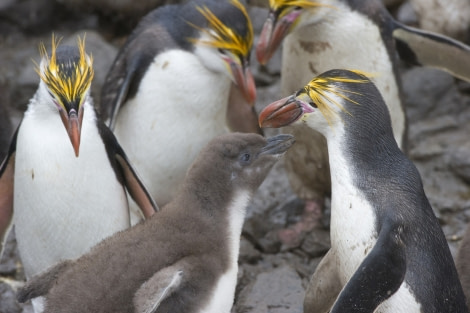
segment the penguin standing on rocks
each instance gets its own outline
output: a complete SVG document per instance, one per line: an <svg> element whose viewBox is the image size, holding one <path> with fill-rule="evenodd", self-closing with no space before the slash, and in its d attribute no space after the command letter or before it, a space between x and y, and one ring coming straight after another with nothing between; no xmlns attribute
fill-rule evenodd
<svg viewBox="0 0 470 313"><path fill-rule="evenodd" d="M468 312L459 278L445 237L424 192L420 176L415 166L402 152L394 139L389 112L379 91L371 81L360 73L344 70L331 70L315 78L293 95L270 104L260 114L260 125L264 127L305 126L314 129L324 135L328 146L332 188L330 237L331 235L331 248L316 269L306 292L304 312L379 312L383 313L402 312Z"/></svg>
<svg viewBox="0 0 470 313"><path fill-rule="evenodd" d="M93 75L92 58L86 54L84 40L78 39L78 48L73 46L59 46L53 36L51 55L47 54L45 46L40 46L42 60L37 69L40 79L39 88L29 104L23 119L14 136L7 156L0 167L0 229L1 251L11 225L14 224L18 249L27 279L64 259L77 257L88 251L90 247L116 232L130 227L130 217L126 189L140 207L144 216L149 217L157 210L157 206L137 175L112 133L96 116L89 91Z"/></svg>
<svg viewBox="0 0 470 313"><path fill-rule="evenodd" d="M142 175L142 179L159 205L162 206L170 201L183 180L187 169L202 147L214 137L229 131L260 132L253 104L256 96L255 83L249 67L249 60L253 39L252 25L245 7L239 0L199 0L180 5L171 5L158 8L144 17L118 54L103 86L101 108L103 115L110 118L110 126L131 160Z"/></svg>
<svg viewBox="0 0 470 313"><path fill-rule="evenodd" d="M289 135L280 135L267 139L257 134L232 133L215 138L201 152L188 171L186 178L174 199L157 214L148 220L109 238L93 248L89 253L74 261L65 261L32 279L18 293L18 300L22 302L41 295L45 296L45 312L113 312L118 313L155 312L228 313L232 307L237 279L239 244L246 208L251 198L274 164L293 143L293 137Z"/></svg>
<svg viewBox="0 0 470 313"><path fill-rule="evenodd" d="M457 77L470 79L470 48L452 39L401 25L392 18L380 0L301 0L269 0L270 11L259 39L256 54L260 63L265 64L283 40L281 83L282 95L290 94L308 83L312 77L330 69L337 68L357 69L374 74L373 80L383 97L391 115L393 134L401 150L406 150L406 118L401 99L401 92L397 51L402 59L411 63L432 66L447 70ZM306 127L286 127L284 131L296 135L297 145L286 154L286 168L292 188L300 198L306 201L304 216L300 223L280 233L281 240L288 245L294 245L300 241L303 234L316 225L321 214L325 198L331 191L327 149L325 141L321 134Z"/></svg>

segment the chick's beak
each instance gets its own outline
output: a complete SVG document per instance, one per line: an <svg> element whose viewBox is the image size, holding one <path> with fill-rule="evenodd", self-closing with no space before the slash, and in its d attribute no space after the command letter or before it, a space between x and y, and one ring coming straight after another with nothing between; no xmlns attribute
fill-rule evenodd
<svg viewBox="0 0 470 313"><path fill-rule="evenodd" d="M76 157L80 156L79 155L81 128L83 116L83 108L81 108L77 111L71 108L68 113L64 110L60 110L60 114L63 124L66 129L74 150Z"/></svg>
<svg viewBox="0 0 470 313"><path fill-rule="evenodd" d="M299 119L304 113L302 102L298 101L293 95L288 97L281 99L270 104L263 109L259 116L259 123L260 127L266 128L277 128L285 126L291 124Z"/></svg>
<svg viewBox="0 0 470 313"><path fill-rule="evenodd" d="M253 105L255 101L256 97L256 87L254 79L250 69L247 61L239 63L230 59L229 63L230 69L232 73L234 80L241 92L246 101L251 105Z"/></svg>

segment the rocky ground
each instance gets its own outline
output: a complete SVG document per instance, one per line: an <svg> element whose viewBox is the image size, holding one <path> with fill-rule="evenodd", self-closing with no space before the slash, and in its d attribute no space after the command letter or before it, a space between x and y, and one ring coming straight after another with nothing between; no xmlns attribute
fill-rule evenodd
<svg viewBox="0 0 470 313"><path fill-rule="evenodd" d="M440 221L454 256L470 216L470 97L470 84L455 79L445 73L435 70L401 65L402 75L407 113L409 120L409 155L421 173L426 193ZM324 218L324 228L315 230L304 239L298 247L292 248L283 247L277 238L276 231L296 222L303 203L291 192L281 161L270 174L259 190L249 208L241 240L239 282L233 312L254 313L301 313L305 286L322 256L329 249L328 214ZM74 43L77 35L86 32L87 50L92 52L95 62L95 77L92 91L95 101L99 101L99 89L118 48L135 21L124 14L96 13L93 8L66 7L64 2L49 0L0 0L0 113L3 119L8 112L13 125L17 125L28 102L37 87L38 79L31 60L40 60L37 48L40 41L49 44L52 32L64 37L64 41ZM20 305L14 301L14 285L23 278L20 261L15 248L14 236L11 235L6 253L0 264L0 274L6 283L0 283L0 313L32 312L30 304ZM257 111L267 104L279 98L280 52L267 67L252 64L258 87ZM416 18L407 1L392 1L391 8L398 19L410 24L416 23ZM251 13L257 34L267 13L264 9L252 8ZM4 131L5 121L0 119L0 131ZM277 130L267 130L267 135L273 135Z"/></svg>

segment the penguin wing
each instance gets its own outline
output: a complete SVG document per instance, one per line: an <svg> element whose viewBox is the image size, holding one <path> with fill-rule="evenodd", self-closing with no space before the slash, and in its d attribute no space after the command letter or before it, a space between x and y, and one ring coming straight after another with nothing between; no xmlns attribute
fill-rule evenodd
<svg viewBox="0 0 470 313"><path fill-rule="evenodd" d="M18 289L17 294L17 298L18 302L23 303L31 299L42 296L46 295L49 291L55 284L60 275L70 268L74 263L70 260L66 260L55 265L43 272L33 277L26 282L24 286Z"/></svg>
<svg viewBox="0 0 470 313"><path fill-rule="evenodd" d="M124 151L111 131L103 122L99 121L98 124L99 131L104 143L109 158L118 178L120 178L125 187L132 198L138 205L142 211L143 215L147 218L154 214L159 208L155 201L141 180L139 176L127 157Z"/></svg>
<svg viewBox="0 0 470 313"><path fill-rule="evenodd" d="M14 185L14 175L15 161L16 149L17 135L19 127L18 127L12 139L8 153L0 166L0 259L2 257L8 235L12 225L13 211Z"/></svg>
<svg viewBox="0 0 470 313"><path fill-rule="evenodd" d="M373 313L380 304L396 292L400 287L404 279L406 271L406 263L405 246L401 239L402 227L388 222L381 230L377 241L373 248L361 263L356 271L342 290L330 313L349 312Z"/></svg>
<svg viewBox="0 0 470 313"><path fill-rule="evenodd" d="M157 272L152 277L142 284L133 297L134 308L136 313L150 313L155 312L163 300L167 298L175 292L181 285L183 277L183 272L181 264L177 264L164 268Z"/></svg>
<svg viewBox="0 0 470 313"><path fill-rule="evenodd" d="M142 27L138 28L131 36L118 54L106 77L101 93L100 112L104 120L109 119L108 124L112 131L113 130L119 110L125 104L127 100L132 98L136 93L139 85L148 68L153 61L155 56L165 49L175 45L172 39L165 28L158 24L154 24L146 28Z"/></svg>
<svg viewBox="0 0 470 313"><path fill-rule="evenodd" d="M259 126L258 121L258 115L253 106L246 101L241 93L239 88L232 82L231 87L226 116L227 123L231 131L235 132L256 133L263 135L263 132Z"/></svg>
<svg viewBox="0 0 470 313"><path fill-rule="evenodd" d="M422 65L437 68L448 72L454 76L470 82L470 47L458 41L446 36L431 32L420 30L397 23L393 33L393 37L396 42L397 51L402 59L413 64Z"/></svg>

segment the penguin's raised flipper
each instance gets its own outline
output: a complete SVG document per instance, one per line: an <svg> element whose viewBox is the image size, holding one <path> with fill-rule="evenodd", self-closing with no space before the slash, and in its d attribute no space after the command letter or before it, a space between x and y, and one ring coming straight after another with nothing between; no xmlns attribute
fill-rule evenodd
<svg viewBox="0 0 470 313"><path fill-rule="evenodd" d="M336 265L336 251L331 248L318 265L307 287L304 302L304 312L329 312L329 311L341 290L343 286L340 281L338 273L338 268Z"/></svg>
<svg viewBox="0 0 470 313"><path fill-rule="evenodd" d="M98 126L101 136L103 139L108 156L112 165L115 170L117 175L122 181L132 199L137 203L145 217L149 217L159 210L159 208L155 201L139 177L135 169L134 169L124 151L111 131L103 122L99 121Z"/></svg>
<svg viewBox="0 0 470 313"><path fill-rule="evenodd" d="M12 139L8 153L0 166L0 260L2 257L6 241L12 225L13 211L14 185L14 172L15 166L16 144L19 126Z"/></svg>
<svg viewBox="0 0 470 313"><path fill-rule="evenodd" d="M136 313L150 313L155 312L163 300L168 297L180 287L182 280L184 274L180 262L176 263L178 264L164 268L156 273L141 286L136 292L133 298L133 301Z"/></svg>
<svg viewBox="0 0 470 313"><path fill-rule="evenodd" d="M431 32L425 31L410 27L397 23L397 27L393 32L393 36L396 41L397 51L402 59L413 64L422 65L437 68L448 72L454 76L466 81L470 81L470 47L458 41L446 36Z"/></svg>
<svg viewBox="0 0 470 313"><path fill-rule="evenodd" d="M330 313L346 312L369 313L373 313L380 304L394 294L400 287L404 279L406 271L406 262L405 247L401 238L402 226L389 223L384 225L379 234L378 240L371 251L363 261L341 292Z"/></svg>
<svg viewBox="0 0 470 313"><path fill-rule="evenodd" d="M258 123L258 116L253 106L246 101L239 88L236 84L232 83L230 91L230 95L227 108L227 123L231 131L236 132L240 132L257 133L263 136L263 132Z"/></svg>
<svg viewBox="0 0 470 313"><path fill-rule="evenodd" d="M64 261L59 263L48 269L44 272L40 274L33 277L25 283L25 285L18 290L17 294L17 298L18 302L23 303L27 301L41 296L46 295L56 282L57 278L73 264L73 262L69 260Z"/></svg>

